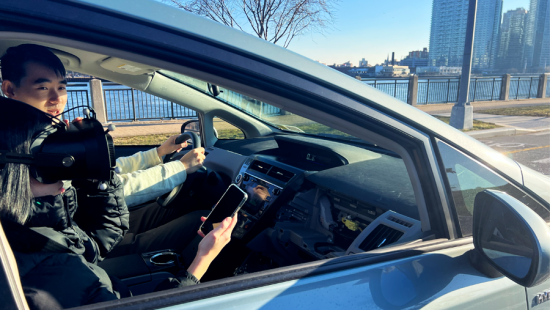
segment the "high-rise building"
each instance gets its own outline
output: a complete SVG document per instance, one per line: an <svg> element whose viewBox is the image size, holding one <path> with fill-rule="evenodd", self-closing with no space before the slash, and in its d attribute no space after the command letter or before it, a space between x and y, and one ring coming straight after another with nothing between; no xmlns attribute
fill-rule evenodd
<svg viewBox="0 0 550 310"><path fill-rule="evenodd" d="M476 69L486 69L493 68L497 57L500 26L502 11L503 0L478 0L478 4L477 9L472 62L472 68Z"/></svg>
<svg viewBox="0 0 550 310"><path fill-rule="evenodd" d="M430 40L429 66L462 66L466 31L469 0L433 0ZM498 45L500 21L502 10L502 0L478 0L477 9L472 60L472 68L477 69L484 69L491 68L494 64L496 56Z"/></svg>
<svg viewBox="0 0 550 310"><path fill-rule="evenodd" d="M369 61L365 60L365 58L361 58L363 59L359 61L359 67L366 67L368 66L368 62Z"/></svg>
<svg viewBox="0 0 550 310"><path fill-rule="evenodd" d="M525 23L527 12L524 8L518 8L514 10L507 11L503 16L500 32L500 37L499 48L496 68L504 70L514 69L519 73L523 68L523 49L524 39Z"/></svg>
<svg viewBox="0 0 550 310"><path fill-rule="evenodd" d="M528 14L525 23L525 37L523 55L524 68L535 69L550 65L550 0L531 0Z"/></svg>

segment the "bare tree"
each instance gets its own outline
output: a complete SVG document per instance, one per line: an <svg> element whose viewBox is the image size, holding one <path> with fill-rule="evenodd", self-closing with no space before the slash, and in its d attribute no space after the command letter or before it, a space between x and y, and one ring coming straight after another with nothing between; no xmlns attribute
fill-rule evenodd
<svg viewBox="0 0 550 310"><path fill-rule="evenodd" d="M341 0L167 0L175 6L190 12L207 17L222 24L242 30L248 29L247 24L258 37L276 44L281 44L286 48L295 37L313 32L324 33L333 23L335 6Z"/></svg>

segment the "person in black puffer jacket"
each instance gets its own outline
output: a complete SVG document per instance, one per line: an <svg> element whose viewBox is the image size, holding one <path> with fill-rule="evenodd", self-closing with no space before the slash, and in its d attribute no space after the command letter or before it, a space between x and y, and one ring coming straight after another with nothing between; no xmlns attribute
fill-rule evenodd
<svg viewBox="0 0 550 310"><path fill-rule="evenodd" d="M97 265L123 238L129 226L129 214L124 198L120 180L112 173L105 189L100 189L97 182L86 180L76 180L71 183L61 181L51 184L40 183L31 176L28 164L8 162L0 165L0 220L16 259L25 296L31 309L60 309L95 303L130 296L129 292L119 280L111 279L107 273ZM51 120L42 112L24 103L0 97L0 106L11 112L0 114L0 152L31 154L30 148L33 135L51 124ZM232 230L236 223L236 218L228 218L202 240L195 259L184 274L171 280L170 288L197 284L211 262L229 241ZM17 118L12 115L20 115L25 117Z"/></svg>

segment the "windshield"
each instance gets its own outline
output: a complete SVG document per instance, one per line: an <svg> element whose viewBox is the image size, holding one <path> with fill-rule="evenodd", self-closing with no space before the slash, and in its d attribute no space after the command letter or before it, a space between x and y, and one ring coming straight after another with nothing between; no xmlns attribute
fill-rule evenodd
<svg viewBox="0 0 550 310"><path fill-rule="evenodd" d="M214 97L212 86L206 82L184 75L164 70L159 72L184 84L215 98L240 110L281 130L322 136L349 140L350 139L356 140L353 136L347 134L340 131L313 121L301 116L296 115L279 108L233 91L218 86L220 93L218 96Z"/></svg>

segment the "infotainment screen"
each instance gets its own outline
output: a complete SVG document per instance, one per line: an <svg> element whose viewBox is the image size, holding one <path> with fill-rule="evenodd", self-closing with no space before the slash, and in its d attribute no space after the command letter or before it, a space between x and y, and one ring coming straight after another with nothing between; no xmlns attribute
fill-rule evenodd
<svg viewBox="0 0 550 310"><path fill-rule="evenodd" d="M244 210L253 215L259 211L270 202L273 194L273 185L262 180L253 177L249 177L241 184L241 188L248 194L248 199L243 207Z"/></svg>

